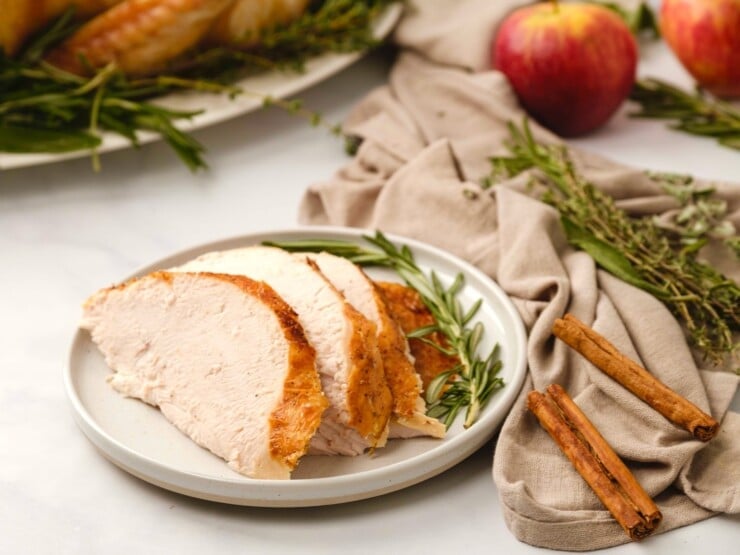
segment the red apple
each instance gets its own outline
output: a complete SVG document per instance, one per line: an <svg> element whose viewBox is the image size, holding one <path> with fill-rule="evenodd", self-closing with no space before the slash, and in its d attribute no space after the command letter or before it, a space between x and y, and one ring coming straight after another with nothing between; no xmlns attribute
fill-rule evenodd
<svg viewBox="0 0 740 555"><path fill-rule="evenodd" d="M740 97L740 0L663 0L660 13L660 27L662 35L681 62L701 86L716 95L725 98Z"/></svg>
<svg viewBox="0 0 740 555"><path fill-rule="evenodd" d="M492 65L506 75L521 104L528 113L546 127L563 136L576 136L590 132L605 123L628 96L635 81L637 57L637 45L627 25L611 10L594 4L578 3L559 4L553 2L531 5L514 11L503 21L495 38L492 50Z"/></svg>

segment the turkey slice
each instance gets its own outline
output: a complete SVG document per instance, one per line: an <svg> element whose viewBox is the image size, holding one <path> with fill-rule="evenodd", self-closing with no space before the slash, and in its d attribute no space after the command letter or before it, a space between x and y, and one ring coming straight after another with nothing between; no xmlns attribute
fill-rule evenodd
<svg viewBox="0 0 740 555"><path fill-rule="evenodd" d="M426 406L422 396L422 381L414 366L414 362L405 335L398 324L391 316L380 292L362 269L348 260L322 251L318 254L306 253L295 253L297 258L308 258L316 263L321 271L355 308L376 324L379 350L383 361L384 373L393 397L392 421L389 437L411 437L425 435L440 438L445 436L446 429L443 423L425 414Z"/></svg>
<svg viewBox="0 0 740 555"><path fill-rule="evenodd" d="M375 325L356 310L313 264L297 259L287 252L273 247L252 246L243 248L205 254L173 270L176 271L205 271L246 276L268 283L295 311L309 341L316 350L318 370L320 374L323 391L330 403L317 433L311 443L310 454L329 454L358 455L368 448L381 447L386 443L392 403L390 391L386 383L377 344Z"/></svg>
<svg viewBox="0 0 740 555"><path fill-rule="evenodd" d="M253 478L286 479L306 451L328 403L321 392L314 351L307 340L293 310L267 285L241 276L210 274L157 272L98 292L85 302L81 327L88 330L114 372L110 377L111 385L124 395L140 399L159 408L166 418L197 443L223 458L237 472Z"/></svg>

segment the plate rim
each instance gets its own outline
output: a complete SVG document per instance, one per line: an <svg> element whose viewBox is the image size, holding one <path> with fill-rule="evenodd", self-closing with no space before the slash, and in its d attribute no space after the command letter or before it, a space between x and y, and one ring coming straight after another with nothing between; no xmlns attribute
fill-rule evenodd
<svg viewBox="0 0 740 555"><path fill-rule="evenodd" d="M316 56L307 62L307 66L319 65L302 73L291 74L286 72L271 71L240 79L235 84L249 90L252 80L271 75L283 75L291 78L277 87L277 91L263 91L262 93L277 99L283 99L316 85L332 77L365 56L371 49L356 52L342 53L329 52ZM226 107L214 112L204 107L203 112L189 119L185 119L176 123L176 127L185 132L192 132L228 121L257 110L263 106L262 100L248 95L242 95L232 100ZM33 167L91 156L89 149L62 153L22 153L0 152L0 171ZM374 25L373 34L376 39L381 40L389 36L400 19L404 8L403 3L399 2L389 5L378 17ZM111 132L101 134L103 141L96 149L97 155L121 150L138 148L126 138ZM153 132L144 130L137 133L139 146L163 140L161 136ZM168 99L193 96L193 91L184 91L151 99L158 104L168 108ZM206 99L214 95L207 93L195 93Z"/></svg>
<svg viewBox="0 0 740 555"><path fill-rule="evenodd" d="M523 321L510 298L497 283L473 265L444 250L419 240L384 232L385 236L392 242L423 250L436 257L445 259L467 274L487 284L512 321L517 364L502 391L499 403L483 422L489 424L476 430L475 426L422 453L386 466L344 475L294 480L277 480L267 479L247 481L240 477L217 478L197 472L186 472L173 468L135 450L113 437L102 428L86 408L74 385L74 360L77 347L88 333L78 328L72 338L63 375L64 388L72 409L74 419L87 438L106 459L133 475L156 486L196 498L236 505L259 507L301 507L329 505L369 498L399 490L421 482L445 471L468 457L489 440L500 427L511 409L525 380L527 368L526 349L527 337ZM376 230L338 226L298 226L271 230L260 230L219 239L184 248L141 266L121 281L128 280L169 264L168 259L192 257L195 253L218 249L220 245L235 243L253 244L268 238L312 234L316 236L339 236L347 240L361 240L363 235L373 234ZM385 486L359 487L358 482L383 482ZM254 490L248 497L240 490ZM326 492L316 495L316 489Z"/></svg>

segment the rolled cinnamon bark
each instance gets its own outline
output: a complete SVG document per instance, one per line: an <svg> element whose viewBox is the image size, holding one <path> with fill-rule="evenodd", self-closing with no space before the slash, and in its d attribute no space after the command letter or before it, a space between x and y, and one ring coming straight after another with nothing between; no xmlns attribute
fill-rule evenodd
<svg viewBox="0 0 740 555"><path fill-rule="evenodd" d="M650 527L655 528L662 518L660 511L654 502L637 481L633 475L599 432L586 416L567 394L560 385L553 384L547 387L547 392L562 413L564 418L573 429L577 430L595 457L606 471L618 488L622 490L622 494L633 506Z"/></svg>
<svg viewBox="0 0 740 555"><path fill-rule="evenodd" d="M632 540L640 540L652 534L662 517L659 510L615 453L585 416L560 386L549 386L546 395L534 390L528 396L528 407L609 511Z"/></svg>
<svg viewBox="0 0 740 555"><path fill-rule="evenodd" d="M610 342L570 314L566 314L563 319L556 320L553 327L553 333L559 338L582 355L598 368L652 407L670 421L692 433L694 437L702 441L708 441L715 436L719 428L719 423L692 403L669 388L638 364L621 353Z"/></svg>

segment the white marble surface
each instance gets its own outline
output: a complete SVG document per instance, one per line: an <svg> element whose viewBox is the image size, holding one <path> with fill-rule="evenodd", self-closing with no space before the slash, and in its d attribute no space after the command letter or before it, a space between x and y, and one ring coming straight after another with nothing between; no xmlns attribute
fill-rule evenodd
<svg viewBox="0 0 740 555"><path fill-rule="evenodd" d="M103 172L94 174L87 159L0 173L0 440L0 554L192 553L496 553L526 554L543 551L517 542L504 525L490 471L491 445L455 468L431 480L398 493L347 505L294 510L272 510L234 507L199 501L153 487L119 470L97 453L75 426L62 385L62 372L82 301L88 294L175 250L227 236L294 225L299 200L306 185L328 176L346 160L340 144L333 138L275 110L249 115L196 133L207 148L211 171L192 176L161 143L103 156ZM704 140L669 132L659 123L628 121L622 113L594 136L577 141L579 145L635 165L740 182L740 156ZM686 528L606 551L613 554L668 553L736 553L740 544L740 517L719 516ZM325 111L330 120L339 120L367 89L382 82L388 65L382 56L375 55L300 96L311 106ZM642 71L687 81L685 75L660 45L645 51Z"/></svg>

